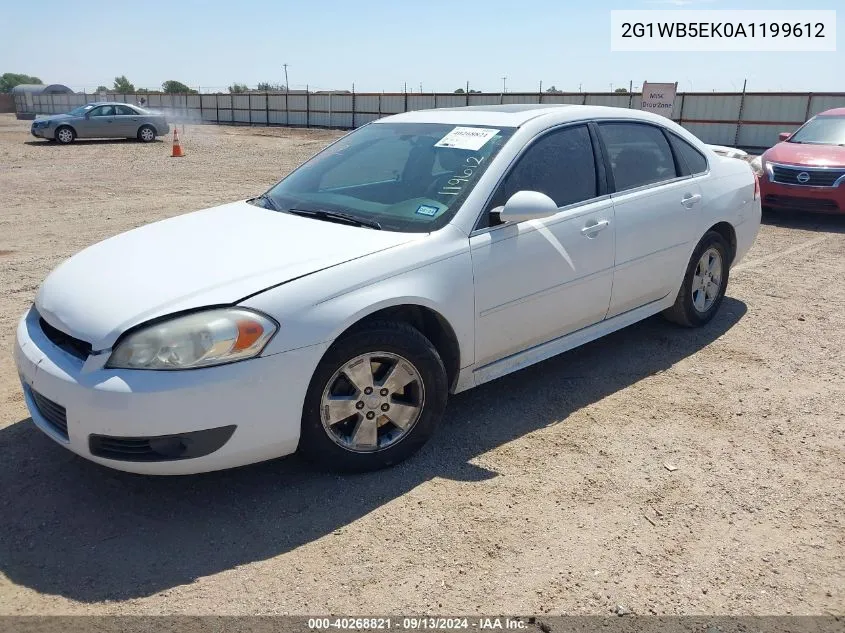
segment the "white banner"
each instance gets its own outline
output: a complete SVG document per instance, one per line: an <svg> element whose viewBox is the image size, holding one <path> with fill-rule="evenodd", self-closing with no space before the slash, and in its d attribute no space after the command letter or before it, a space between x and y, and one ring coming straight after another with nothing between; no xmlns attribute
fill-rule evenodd
<svg viewBox="0 0 845 633"><path fill-rule="evenodd" d="M645 111L656 113L671 119L673 113L677 87L677 83L657 83L643 82L642 91L642 100L641 109Z"/></svg>

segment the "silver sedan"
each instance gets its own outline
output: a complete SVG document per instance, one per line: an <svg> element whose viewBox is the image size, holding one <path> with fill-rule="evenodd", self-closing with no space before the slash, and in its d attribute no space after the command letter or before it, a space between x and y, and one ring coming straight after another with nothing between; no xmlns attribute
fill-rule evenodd
<svg viewBox="0 0 845 633"><path fill-rule="evenodd" d="M34 120L30 129L33 136L56 141L65 144L71 143L77 138L136 138L143 142L151 142L158 136L169 134L169 126L164 116L135 105L110 102L98 102L80 106L65 114L54 115Z"/></svg>

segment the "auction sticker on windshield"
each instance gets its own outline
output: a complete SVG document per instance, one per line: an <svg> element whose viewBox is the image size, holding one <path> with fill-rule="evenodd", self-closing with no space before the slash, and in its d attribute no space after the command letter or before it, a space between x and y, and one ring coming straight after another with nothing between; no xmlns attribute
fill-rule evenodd
<svg viewBox="0 0 845 633"><path fill-rule="evenodd" d="M496 136L500 130L496 129L465 127L456 127L435 144L435 147L453 148L465 150L476 151L480 149L492 138Z"/></svg>

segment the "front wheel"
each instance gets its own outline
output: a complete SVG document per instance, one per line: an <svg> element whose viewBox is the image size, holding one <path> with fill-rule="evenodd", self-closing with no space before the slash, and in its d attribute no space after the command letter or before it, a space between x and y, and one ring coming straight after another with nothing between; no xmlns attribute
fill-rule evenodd
<svg viewBox="0 0 845 633"><path fill-rule="evenodd" d="M156 131L151 125L145 125L139 128L137 135L138 140L146 143L154 141L156 137Z"/></svg>
<svg viewBox="0 0 845 633"><path fill-rule="evenodd" d="M363 472L380 469L402 461L418 450L429 438L442 416L447 400L448 384L444 364L432 343L416 329L404 323L377 322L342 337L331 346L317 368L308 389L303 410L300 449L309 457L331 470Z"/></svg>
<svg viewBox="0 0 845 633"><path fill-rule="evenodd" d="M714 231L708 231L697 246L689 262L683 282L674 305L663 313L666 319L687 327L700 327L709 322L715 315L723 299L729 279L730 248L722 235Z"/></svg>
<svg viewBox="0 0 845 633"><path fill-rule="evenodd" d="M68 144L72 143L76 139L76 135L74 131L71 127L67 126L61 126L56 130L55 135L55 140L62 144Z"/></svg>

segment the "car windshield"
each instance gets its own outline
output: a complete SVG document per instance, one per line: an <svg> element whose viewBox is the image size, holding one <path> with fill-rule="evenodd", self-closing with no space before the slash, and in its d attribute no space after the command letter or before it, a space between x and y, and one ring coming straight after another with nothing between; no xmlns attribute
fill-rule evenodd
<svg viewBox="0 0 845 633"><path fill-rule="evenodd" d="M80 106L68 112L69 115L75 116L79 116L83 115L95 107L95 105L91 104L85 104L87 105Z"/></svg>
<svg viewBox="0 0 845 633"><path fill-rule="evenodd" d="M790 137L787 141L794 143L821 144L834 145L845 145L845 116L820 116L814 118L809 121Z"/></svg>
<svg viewBox="0 0 845 633"><path fill-rule="evenodd" d="M448 223L487 167L513 132L513 128L491 128L428 123L373 123L356 130L325 149L292 173L255 202L279 211L308 212L324 218L329 214L340 214L386 230L409 232L431 232Z"/></svg>

